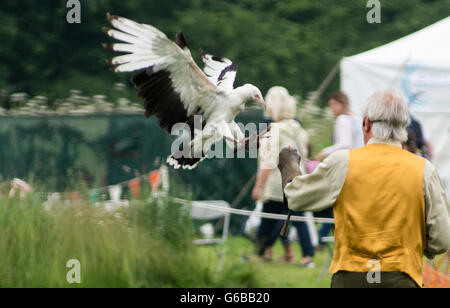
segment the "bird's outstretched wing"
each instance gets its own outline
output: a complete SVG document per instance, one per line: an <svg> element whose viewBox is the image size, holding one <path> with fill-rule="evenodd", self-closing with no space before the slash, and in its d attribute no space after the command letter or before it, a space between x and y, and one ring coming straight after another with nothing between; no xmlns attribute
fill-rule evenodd
<svg viewBox="0 0 450 308"><path fill-rule="evenodd" d="M226 58L214 56L210 54L205 53L201 48L200 50L201 58L204 63L203 71L210 81L216 85L219 89L226 90L232 90L234 82L236 77L237 71L237 64Z"/></svg>
<svg viewBox="0 0 450 308"><path fill-rule="evenodd" d="M176 44L168 39L166 35L153 26L139 23L125 18L107 14L108 20L115 29L104 28L104 32L109 36L123 43L104 44L105 48L118 52L122 52L127 54L114 57L109 60L112 72L129 72L138 71L131 79L134 85L140 90L138 95L144 100L145 113L147 117L154 115L158 118L160 126L170 132L175 123L187 123L194 114L202 115L203 122L207 122L210 115L221 102L223 96L215 84L211 82L193 60L189 49L181 32L176 35Z"/></svg>

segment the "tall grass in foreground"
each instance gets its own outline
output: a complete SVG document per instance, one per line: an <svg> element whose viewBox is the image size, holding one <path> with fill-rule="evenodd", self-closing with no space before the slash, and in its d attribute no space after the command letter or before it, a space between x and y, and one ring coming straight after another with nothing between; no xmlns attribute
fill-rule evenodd
<svg viewBox="0 0 450 308"><path fill-rule="evenodd" d="M236 264L227 265L223 271L218 271L217 260L205 259L192 244L193 237L192 226L188 211L175 204L159 205L155 202L135 201L128 207L114 212L108 212L102 207L95 207L86 201L58 202L45 208L40 200L29 197L23 200L0 197L0 287L257 287L254 271L246 265ZM81 270L81 284L69 284L65 278L69 270L66 265L70 259L80 260Z"/></svg>

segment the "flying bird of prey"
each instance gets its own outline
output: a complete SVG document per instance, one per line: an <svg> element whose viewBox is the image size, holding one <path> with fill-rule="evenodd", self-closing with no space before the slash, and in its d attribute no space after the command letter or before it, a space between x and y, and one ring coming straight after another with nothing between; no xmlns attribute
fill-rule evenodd
<svg viewBox="0 0 450 308"><path fill-rule="evenodd" d="M203 71L199 68L193 59L183 34L179 32L176 36L175 43L159 30L151 25L143 24L125 18L107 14L108 20L115 29L103 28L104 32L112 38L121 41L102 45L106 48L123 54L108 60L113 72L136 72L130 80L139 90L138 96L144 99L145 117L156 116L160 127L171 133L176 123L185 123L190 129L191 139L186 148L176 150L167 158L167 162L177 168L181 167L189 169L195 168L200 161L204 159L215 142L224 139L229 144L247 146L249 138L245 138L238 125L234 120L238 113L244 109L246 101L253 101L260 104L264 109L265 105L260 91L255 85L248 84L235 88L233 86L237 71L237 65L228 59L211 55L200 50L201 58L204 64ZM195 121L200 117L200 133L195 133L194 127Z"/></svg>

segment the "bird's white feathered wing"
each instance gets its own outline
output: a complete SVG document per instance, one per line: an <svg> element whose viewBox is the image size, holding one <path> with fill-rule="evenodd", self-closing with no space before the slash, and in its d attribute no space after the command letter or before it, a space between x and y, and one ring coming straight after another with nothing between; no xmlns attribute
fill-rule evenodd
<svg viewBox="0 0 450 308"><path fill-rule="evenodd" d="M160 126L170 132L176 123L187 123L194 134L195 115L202 115L202 128L207 126L209 122L214 123L216 119L212 115L222 115L229 112L226 108L230 108L227 92L232 91L237 67L234 63L227 59L217 57L201 52L205 67L203 71L197 66L193 59L182 34L178 32L175 43L168 39L166 35L153 26L139 23L122 17L114 16L107 14L108 19L114 29L104 28L104 32L109 36L121 42L120 43L104 44L105 48L126 54L109 59L113 72L138 72L130 79L139 90L138 96L144 100L145 116L156 116ZM175 158L173 154L168 158L168 162L176 167L192 169L207 155L201 150L200 156ZM218 138L220 134L215 133L208 140L209 144Z"/></svg>
<svg viewBox="0 0 450 308"><path fill-rule="evenodd" d="M104 28L105 33L109 36L124 43L113 43L104 47L127 54L112 58L109 62L114 72L125 72L142 71L134 76L132 80L141 91L138 95L145 100L146 116L156 115L168 131L175 122L184 122L194 114L201 114L205 123L213 111L223 102L224 98L215 85L204 74L194 61L181 33L177 34L177 44L168 39L166 35L156 28L150 25L138 23L128 19L108 14L108 20L115 29ZM177 100L182 103L184 110L177 110L182 106L177 106ZM164 102L160 99L170 97L172 101ZM176 116L172 119L167 119L168 116Z"/></svg>
<svg viewBox="0 0 450 308"><path fill-rule="evenodd" d="M229 59L223 57L219 57L208 54L204 52L200 49L201 58L204 63L203 71L209 80L219 88L219 89L227 91L228 90L233 90L234 86L234 82L236 77L237 71L237 65Z"/></svg>

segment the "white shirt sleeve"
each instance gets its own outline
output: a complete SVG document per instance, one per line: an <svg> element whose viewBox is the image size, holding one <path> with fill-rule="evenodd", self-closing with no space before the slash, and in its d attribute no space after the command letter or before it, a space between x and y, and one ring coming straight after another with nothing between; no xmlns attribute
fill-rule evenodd
<svg viewBox="0 0 450 308"><path fill-rule="evenodd" d="M450 247L450 208L444 188L436 169L429 161L426 161L424 172L424 184L423 184L425 203L426 231L426 243L424 251L425 256L431 259L435 255L446 252Z"/></svg>
<svg viewBox="0 0 450 308"><path fill-rule="evenodd" d="M347 149L351 149L353 144L352 139L352 121L351 117L340 115L336 120L334 131L334 143L333 145L322 150L322 153L327 156L334 152L338 150Z"/></svg>

